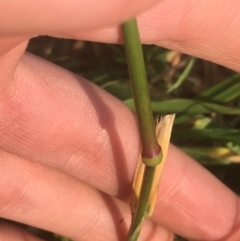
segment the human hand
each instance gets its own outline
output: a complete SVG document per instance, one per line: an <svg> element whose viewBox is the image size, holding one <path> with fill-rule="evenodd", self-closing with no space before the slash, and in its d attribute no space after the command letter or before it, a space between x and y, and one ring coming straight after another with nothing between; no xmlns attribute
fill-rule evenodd
<svg viewBox="0 0 240 241"><path fill-rule="evenodd" d="M102 28L119 23L140 12L155 2L141 0L130 4L120 1L107 3L92 1L83 4L78 1L66 4L53 1L47 3L25 2L12 4L8 3L0 3L2 11L1 17L0 66L1 91L0 154L1 165L0 172L0 216L9 219L24 223L67 236L75 240L120 240L125 237L130 221L130 210L125 202L128 198L140 147L135 120L131 112L120 102L99 88L65 70L29 54L22 55L30 37L45 34L55 36L111 42L119 41L118 29L113 27ZM160 188L158 200L153 217L145 223L140 240L160 240L167 241L172 239L172 232L176 232L192 240L207 240L236 241L240 240L239 227L239 198L190 158L171 145ZM205 2L193 1L189 2L165 0L138 18L144 43L154 43L213 61L239 71L239 44L237 36L238 22L238 1L227 2L222 0L216 1L210 0ZM0 239L23 241L27 240L39 240L13 226L2 224L0 228Z"/></svg>

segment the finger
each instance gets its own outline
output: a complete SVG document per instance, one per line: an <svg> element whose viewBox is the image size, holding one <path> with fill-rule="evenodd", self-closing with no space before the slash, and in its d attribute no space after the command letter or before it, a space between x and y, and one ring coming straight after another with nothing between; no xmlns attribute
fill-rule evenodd
<svg viewBox="0 0 240 241"><path fill-rule="evenodd" d="M100 184L96 187L103 191L119 197L128 196L130 189L129 183L132 179L140 147L135 119L131 111L118 100L96 86L85 80L54 65L26 53L19 65L15 74L14 91L2 101L1 112L0 145L2 149L25 158L60 168L81 179L91 185ZM106 176L112 177L114 183L110 191L108 186L109 180ZM127 156L131 153L132 157L127 161ZM96 178L92 179L93 174Z"/></svg>
<svg viewBox="0 0 240 241"><path fill-rule="evenodd" d="M14 97L5 102L8 112L3 114L2 125L0 132L0 146L5 150L34 161L57 168L72 175L86 183L111 195L126 200L129 196L130 188L140 149L138 133L135 120L131 112L120 102L99 88L60 68L49 64L31 55L26 55L18 67L15 77L21 84L16 84L17 88ZM163 189L154 215L154 220L176 232L181 233L190 238L212 240L221 238L232 233L237 226L239 221L239 199L229 190L194 162L175 148L171 147L162 182ZM206 208L206 214L201 210L199 206ZM214 211L214 217L208 215ZM216 206L220 211L216 212Z"/></svg>
<svg viewBox="0 0 240 241"><path fill-rule="evenodd" d="M238 40L238 32L240 20L239 15L240 2L237 0L228 1L222 0L217 1L213 0L208 0L200 1L196 0L188 1L182 0L178 1L168 0L160 2L148 11L138 17L142 41L149 44L157 44L167 48L173 49L217 63L240 72L240 61L239 54L240 44ZM73 33L73 36L95 41L110 42L119 42L119 31L115 28L106 28L94 32L78 33Z"/></svg>
<svg viewBox="0 0 240 241"><path fill-rule="evenodd" d="M196 0L187 2L183 0L176 2L171 0L159 1L157 6L152 7L149 11L141 15L139 18L142 39L144 43L154 43L168 48L173 49L217 63L238 71L240 70L240 62L238 54L240 46L238 40L238 30L239 16L238 11L240 2L236 0L228 1L221 0L217 2L213 0L200 2ZM14 7L9 8L9 4L3 3L1 9L9 9L12 11L3 11L2 19L5 24L1 29L7 33L16 34L25 34L29 36L44 34L73 38L81 38L98 41L109 42L119 42L120 37L118 28L102 29L95 32L89 32L90 29L94 29L120 23L125 19L138 13L155 2L155 0L138 2L126 7L125 2L112 2L111 6L102 3L93 3L93 0L83 8L78 7L79 1L75 5L71 4L64 5L64 3L56 5L54 0L46 9L42 2L37 4L29 2L25 7L21 1L21 9L17 3ZM19 21L16 20L15 12L18 12ZM32 12L27 11L31 5ZM91 8L91 4L95 4L95 8ZM46 14L42 15L43 9ZM100 8L96 4L101 4ZM97 9L97 13L93 10Z"/></svg>
<svg viewBox="0 0 240 241"><path fill-rule="evenodd" d="M220 64L237 71L240 71L240 59L238 55L240 46L238 40L238 30L239 16L238 11L240 2L236 0L228 1L221 0L217 2L213 0L200 2L196 0L187 2L183 0L177 2L170 0L161 1L147 12L139 16L139 20L142 40L145 43L154 43L168 48L173 49L211 61ZM104 11L100 11L96 14L93 9L90 8L91 0L86 6L86 8L79 8L86 10L88 17L81 15L77 6L72 4L67 6L61 4L54 6L55 2L51 2L47 9L51 14L45 14L42 16L43 3L27 3L34 4L33 11L29 12L29 5L25 8L23 4L18 10L21 17L18 22L15 17L10 16L18 6L18 3L12 9L5 2L1 9L9 8L11 11L5 11L1 16L6 24L6 29L2 28L2 30L16 32L26 35L24 39L33 35L46 34L63 37L84 39L107 42L119 42L120 37L118 28L102 29L89 33L89 29L109 26L111 21L119 24L128 15L128 11L133 15L142 11L148 4L151 5L154 1L141 1L135 8L135 4L126 7L119 1L118 3L123 5L123 8L119 8L114 1L115 7L105 5L101 2L103 8L109 10L110 14L103 14L103 16L99 17ZM71 12L71 18L66 18ZM54 15L58 13L57 19ZM120 9L124 9L124 14ZM85 22L82 18L86 17ZM24 11L28 11L26 15ZM6 12L7 16L3 16ZM41 18L37 15L41 14Z"/></svg>
<svg viewBox="0 0 240 241"><path fill-rule="evenodd" d="M153 219L156 223L160 223L171 230L186 237L191 240L228 240L227 237L231 240L232 236L237 235L240 240L239 225L240 227L240 212L239 214L240 202L239 197L221 183L213 176L191 158L173 146L170 147L162 179L160 183L159 192ZM238 229L238 234L235 233Z"/></svg>
<svg viewBox="0 0 240 241"><path fill-rule="evenodd" d="M94 29L119 23L137 14L159 1L157 0L149 0L131 1L130 3L126 0L104 1L91 0L83 2L79 1L51 1L47 3L43 1L35 2L26 0L19 2L0 2L1 13L2 12L0 19L1 23L1 33L8 34L13 34L17 35L28 34L32 35L60 33L70 33L78 31Z"/></svg>
<svg viewBox="0 0 240 241"><path fill-rule="evenodd" d="M18 227L18 226L7 223L1 223L0 221L0 240L7 241L43 241L43 240L32 235L26 231Z"/></svg>
<svg viewBox="0 0 240 241"><path fill-rule="evenodd" d="M147 28L152 30L145 35L154 37L154 33L157 31L158 35L154 42L165 47L175 49L217 63L238 71L240 70L239 65L239 57L237 53L240 47L239 42L236 41L237 33L236 29L239 24L239 15L237 10L240 6L240 2L236 0L230 1L226 4L226 1L222 0L218 1L209 1L205 0L200 2L196 0L188 2L181 0L178 4L174 5L174 1L165 1L162 6L159 3L159 9L157 9L151 14L152 24ZM165 11L167 18L164 18L164 14L163 11ZM171 28L166 27L168 23ZM158 22L158 26L154 25Z"/></svg>
<svg viewBox="0 0 240 241"><path fill-rule="evenodd" d="M127 0L101 1L92 0L83 3L78 1L64 2L66 1L52 1L47 3L43 2L34 2L25 0L20 2L0 2L1 13L0 20L2 24L0 32L1 33L0 44L0 56L6 53L10 50L36 36L42 35L63 36L71 37L74 33L117 24L139 13L148 8L159 0L149 0L131 1L131 5ZM10 59L11 68L17 64L22 52L26 47L26 43L20 52L17 56L10 53L10 57L4 55L1 62L6 63ZM2 80L4 76L0 76L1 81ZM0 66L4 69L4 65Z"/></svg>
<svg viewBox="0 0 240 241"><path fill-rule="evenodd" d="M18 158L2 152L0 156L2 168L0 170L0 186L1 190L0 197L0 216L8 219L13 220L63 235L77 241L79 240L84 241L97 239L100 240L123 240L127 234L131 218L130 207L126 204L116 199L112 198L89 187L87 185L53 169L42 166L36 163ZM169 241L173 240L173 235L169 231L154 224L149 220L144 227L140 240L158 240Z"/></svg>

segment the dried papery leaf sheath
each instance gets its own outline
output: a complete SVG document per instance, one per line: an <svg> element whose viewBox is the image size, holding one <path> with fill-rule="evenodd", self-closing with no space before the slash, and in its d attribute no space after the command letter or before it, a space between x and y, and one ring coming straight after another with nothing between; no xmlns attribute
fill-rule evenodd
<svg viewBox="0 0 240 241"><path fill-rule="evenodd" d="M161 118L159 123L157 124L156 129L156 134L158 143L162 148L162 160L160 164L156 166L156 168L150 196L149 203L150 208L147 217L151 217L154 208L157 196L158 188L163 169L165 163L169 145L172 129L173 124L175 116L175 114L171 114L173 115L167 115Z"/></svg>
<svg viewBox="0 0 240 241"><path fill-rule="evenodd" d="M151 216L153 211L157 195L158 186L160 181L161 176L165 162L169 144L173 123L175 117L174 113L173 115L167 115L162 117L159 122L156 126L156 134L158 143L162 148L162 162L158 165L154 168L156 168L153 181L149 202L150 207L149 212L145 217L146 218ZM137 170L135 174L133 185L133 189L130 203L131 207L132 213L134 213L136 209L137 201L139 197L141 186L142 181L145 168L146 167L142 161L140 156L138 161Z"/></svg>

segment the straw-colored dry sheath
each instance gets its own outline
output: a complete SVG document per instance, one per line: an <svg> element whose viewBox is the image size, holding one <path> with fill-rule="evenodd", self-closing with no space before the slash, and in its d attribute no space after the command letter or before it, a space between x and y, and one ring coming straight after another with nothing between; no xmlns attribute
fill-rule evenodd
<svg viewBox="0 0 240 241"><path fill-rule="evenodd" d="M156 134L158 143L161 147L162 151L162 159L161 163L156 166L156 170L154 176L153 184L151 190L150 198L149 199L148 204L144 218L145 219L151 216L152 215L156 200L157 196L158 188L161 176L165 162L169 144L173 124L175 116L175 114L171 114L173 115L168 115L161 117L160 121L157 123L156 128ZM132 213L135 213L136 207L140 192L145 165L143 163L140 156L138 163L137 170L134 178L132 195L131 198L131 202L130 204Z"/></svg>

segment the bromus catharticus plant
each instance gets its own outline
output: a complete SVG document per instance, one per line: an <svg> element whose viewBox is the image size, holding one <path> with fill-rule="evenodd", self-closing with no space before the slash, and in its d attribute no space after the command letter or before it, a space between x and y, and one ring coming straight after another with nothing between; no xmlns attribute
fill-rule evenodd
<svg viewBox="0 0 240 241"><path fill-rule="evenodd" d="M124 43L130 78L136 113L138 121L142 145L142 149L133 185L133 190L130 203L132 212L132 222L128 234L127 241L135 241L138 239L143 221L147 218L150 217L153 211L157 195L158 186L169 144L171 131L174 119L174 115L169 115L162 117L155 127L151 105L149 92L147 78L138 28L136 19L132 19L122 24L122 28Z"/></svg>
<svg viewBox="0 0 240 241"><path fill-rule="evenodd" d="M132 215L132 222L128 234L127 241L135 241L138 239L141 229L144 220L152 215L154 208L160 179L166 157L173 123L175 115L167 115L159 119L155 125L152 111L148 86L147 78L138 28L136 19L132 19L121 25L122 29L125 49L134 101L139 127L142 146L141 154L139 158L137 169L135 175L130 203ZM71 241L65 237L61 236L61 241Z"/></svg>

